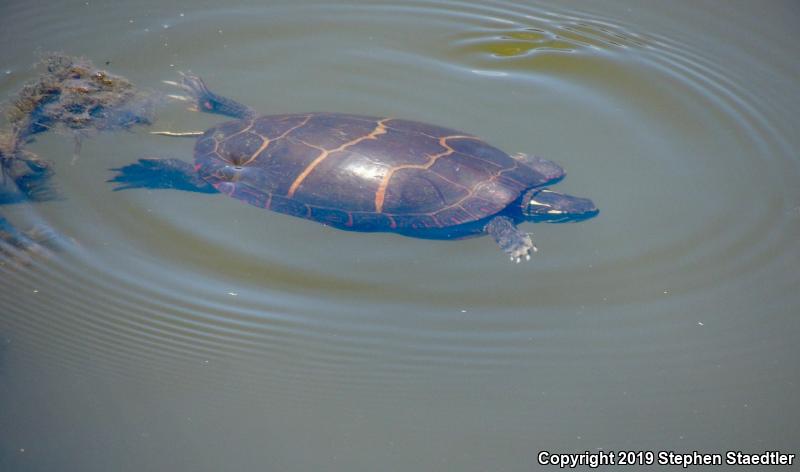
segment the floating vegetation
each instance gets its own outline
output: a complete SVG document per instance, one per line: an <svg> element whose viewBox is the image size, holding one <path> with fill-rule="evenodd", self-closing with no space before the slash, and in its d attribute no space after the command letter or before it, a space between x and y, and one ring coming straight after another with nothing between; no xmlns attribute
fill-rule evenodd
<svg viewBox="0 0 800 472"><path fill-rule="evenodd" d="M506 25L474 31L462 36L454 43L466 52L472 54L486 54L496 58L530 57L536 55L568 54L591 51L611 51L622 48L643 48L648 46L645 41L619 27L597 22L569 20L562 19L538 23L532 18L528 20L537 25L516 25L510 28Z"/></svg>
<svg viewBox="0 0 800 472"><path fill-rule="evenodd" d="M54 173L52 164L24 148L37 134L52 130L69 133L74 137L77 151L82 138L101 131L128 129L137 124L150 124L153 114L154 97L138 90L125 78L97 68L87 59L57 53L45 56L38 66L41 72L36 79L24 86L6 105L5 114L10 127L0 131L0 204L17 203L27 201L44 201L58 199L60 194L51 181ZM46 253L45 243L57 239L51 230L21 233L0 215L0 261L25 260L31 255Z"/></svg>
<svg viewBox="0 0 800 472"><path fill-rule="evenodd" d="M36 80L24 86L9 105L6 115L13 128L18 129L21 139L51 129L70 130L82 133L108 130L127 129L138 124L150 124L152 117L153 101L151 96L139 91L127 79L96 68L89 60L60 54L51 54L41 61L40 67L44 70Z"/></svg>

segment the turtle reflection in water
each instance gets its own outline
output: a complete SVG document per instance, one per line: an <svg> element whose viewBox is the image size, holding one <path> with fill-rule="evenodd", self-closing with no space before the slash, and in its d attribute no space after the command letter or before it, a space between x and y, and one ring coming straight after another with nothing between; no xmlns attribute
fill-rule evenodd
<svg viewBox="0 0 800 472"><path fill-rule="evenodd" d="M0 205L19 203L30 201L45 201L57 199L59 194L50 182L53 172L49 163L22 149L13 149L8 142L16 138L6 133L0 133ZM10 262L14 265L25 265L31 262L31 255L39 256L48 254L48 246L52 246L58 241L55 233L43 225L38 225L26 231L19 231L0 214L0 267Z"/></svg>
<svg viewBox="0 0 800 472"><path fill-rule="evenodd" d="M432 125L407 120L332 113L315 113L260 116L248 107L210 91L199 77L185 75L180 86L192 94L200 110L237 118L205 131L194 133L159 133L176 136L198 136L194 152L195 165L177 159L145 159L118 169L112 181L121 184L116 190L131 188L172 188L210 193L219 192L257 206L347 230L368 232L381 231L428 239L457 239L490 234L511 259L518 262L536 249L529 235L516 228L523 221L573 222L594 216L599 212L591 200L559 193L545 187L564 178L563 168L548 160L519 154L511 156L472 135Z"/></svg>

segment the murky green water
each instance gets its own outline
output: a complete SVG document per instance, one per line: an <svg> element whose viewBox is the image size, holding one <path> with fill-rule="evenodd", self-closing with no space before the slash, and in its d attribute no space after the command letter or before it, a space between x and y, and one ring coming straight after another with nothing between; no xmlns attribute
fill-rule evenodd
<svg viewBox="0 0 800 472"><path fill-rule="evenodd" d="M466 2L225 4L218 2L148 2L5 2L0 5L0 93L8 97L33 77L36 52L57 50L86 56L146 88L169 91L160 81L191 69L216 89L267 114L332 111L416 119L473 133L510 152L522 151L556 160L568 170L559 190L591 197L602 210L598 218L572 225L528 225L541 251L527 264L511 265L488 237L452 243L420 240L393 235L349 233L252 207L222 196L172 191L110 191L110 169L150 156L191 159L192 141L151 136L146 129L100 135L85 142L74 164L71 138L44 133L30 149L53 161L66 201L3 206L1 214L22 228L38 219L76 241L66 251L23 270L0 267L0 470L7 471L277 470L286 471L508 471L557 470L537 464L538 451L633 450L799 452L797 338L800 333L800 185L798 6L793 2ZM165 102L152 129L202 130L221 120Z"/></svg>

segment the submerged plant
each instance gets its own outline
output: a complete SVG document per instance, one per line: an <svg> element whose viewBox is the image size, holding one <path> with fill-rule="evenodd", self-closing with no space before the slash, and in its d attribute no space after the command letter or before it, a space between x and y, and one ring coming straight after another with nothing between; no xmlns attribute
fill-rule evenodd
<svg viewBox="0 0 800 472"><path fill-rule="evenodd" d="M138 124L148 124L152 121L153 103L152 96L139 91L125 78L97 68L88 59L58 54L51 54L43 58L39 66L43 71L35 80L25 85L11 102L6 113L7 117L13 128L19 129L22 139L53 128L84 133L107 130L126 129Z"/></svg>
<svg viewBox="0 0 800 472"><path fill-rule="evenodd" d="M59 198L59 193L52 182L53 165L25 148L37 134L52 130L72 135L75 140L76 155L82 138L101 131L128 129L137 124L149 124L153 116L154 96L138 90L125 78L97 68L88 59L57 53L45 55L38 65L40 74L11 98L4 111L9 127L0 131L0 205L28 201L45 201ZM0 216L0 261L24 258L22 253L46 253L43 244L56 239L52 231L39 229L23 233L16 230L7 220Z"/></svg>

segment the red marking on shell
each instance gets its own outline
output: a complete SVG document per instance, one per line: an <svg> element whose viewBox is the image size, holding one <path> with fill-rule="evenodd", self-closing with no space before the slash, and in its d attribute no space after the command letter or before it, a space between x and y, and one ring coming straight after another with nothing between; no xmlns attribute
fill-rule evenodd
<svg viewBox="0 0 800 472"><path fill-rule="evenodd" d="M375 140L377 137L386 133L385 123L392 118L385 118L378 121L375 128L367 135L361 136L343 144L336 148L330 150L308 143L303 143L308 146L319 150L320 154L295 178L290 187L287 194L288 197L293 197L298 188L313 170L331 154L343 151L365 140Z"/></svg>
<svg viewBox="0 0 800 472"><path fill-rule="evenodd" d="M379 185L375 195L375 210L378 214L382 212L387 190L392 177L397 171L404 169L419 169L428 170L441 158L452 154L456 151L449 145L448 140L453 139L463 139L478 140L474 136L462 135L452 135L450 136L444 136L439 138L439 145L445 150L438 153L427 156L428 160L425 164L405 164L392 167L385 173Z"/></svg>

